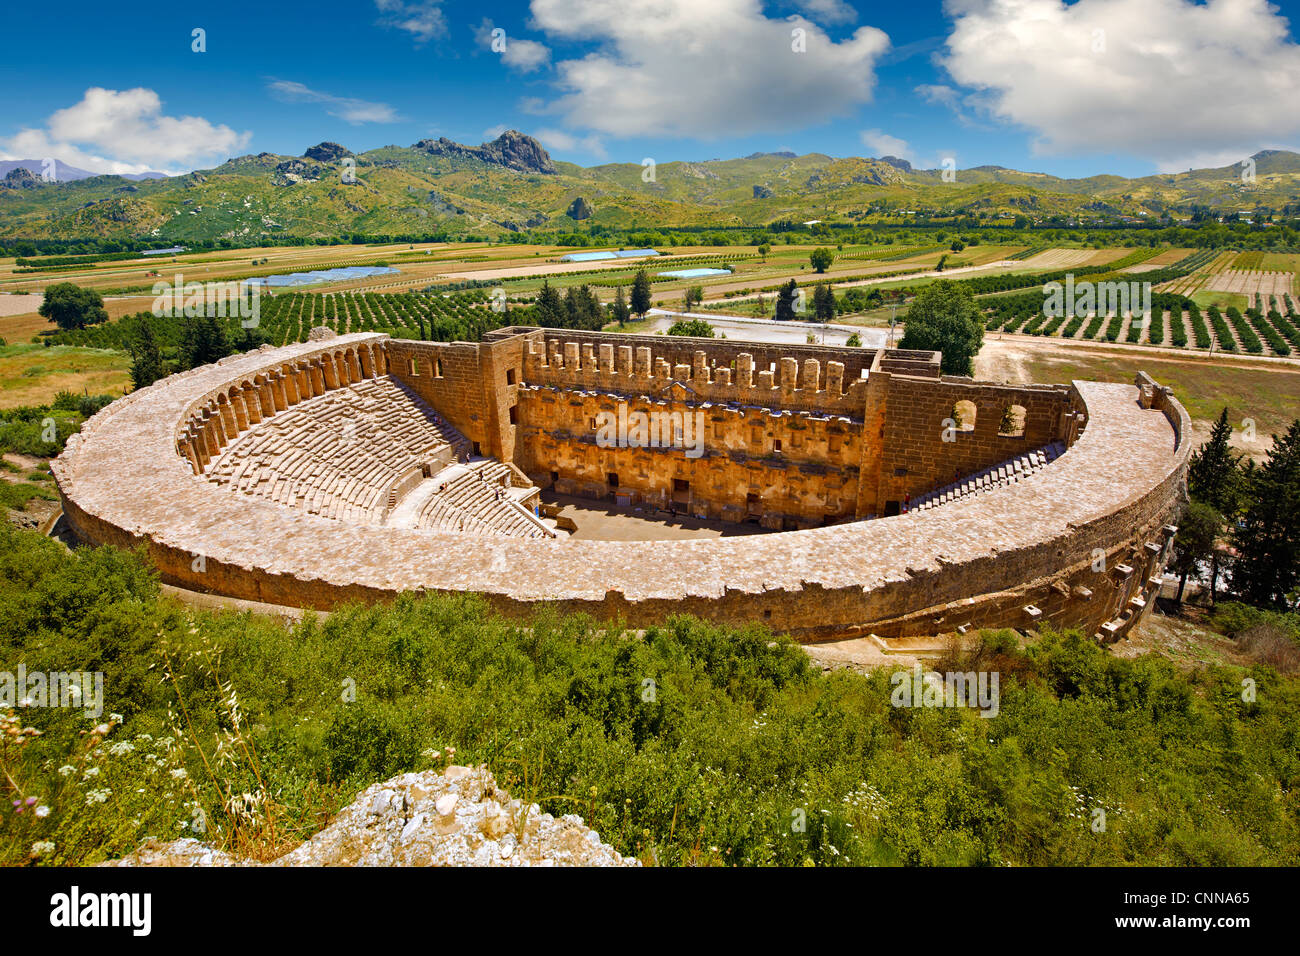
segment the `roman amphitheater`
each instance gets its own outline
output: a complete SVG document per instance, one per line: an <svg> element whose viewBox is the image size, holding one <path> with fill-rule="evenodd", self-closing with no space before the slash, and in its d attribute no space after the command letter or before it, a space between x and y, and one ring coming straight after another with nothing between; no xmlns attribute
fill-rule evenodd
<svg viewBox="0 0 1300 956"><path fill-rule="evenodd" d="M185 589L264 603L321 609L408 592L476 592L501 612L524 617L543 604L641 627L682 611L725 623L763 622L806 643L875 634L879 640L964 632L975 627L1078 627L1106 642L1122 636L1154 601L1183 499L1190 432L1187 414L1168 391L1143 374L1132 384L1005 385L940 374L939 353L785 345L513 327L489 333L481 343L438 343L315 330L307 343L258 350L171 377L113 403L89 421L53 465L68 529L82 542L144 547L166 582ZM585 537L560 515L555 495L598 500L603 508L654 523L675 513L752 534L628 541ZM635 420L638 413L663 424L659 441L601 440L601 422Z"/></svg>

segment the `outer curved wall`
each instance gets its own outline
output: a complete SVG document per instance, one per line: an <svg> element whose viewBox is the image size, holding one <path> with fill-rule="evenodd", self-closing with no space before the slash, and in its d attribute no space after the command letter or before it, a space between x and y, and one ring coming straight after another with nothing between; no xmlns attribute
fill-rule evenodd
<svg viewBox="0 0 1300 956"><path fill-rule="evenodd" d="M92 418L52 467L71 527L86 542L145 547L165 580L189 588L251 600L326 609L345 601L382 599L403 591L478 591L503 613L524 614L545 603L641 627L676 612L727 622L761 621L806 641L870 632L885 637L1049 622L1115 638L1141 617L1168 552L1169 523L1183 502L1190 427L1185 412L1171 396L1142 375L1134 386L1077 382L1068 390L1073 412L1088 425L1068 452L1027 480L976 498L889 518L787 533L703 540L636 542L468 538L441 532L347 525L222 491L197 475L181 453L201 456L238 408L220 408L234 393L249 409L278 407L276 383L295 375L303 398L317 370L324 388L345 384L344 374L382 374L389 357L385 335L357 334L241 355L170 378L118 401Z"/></svg>

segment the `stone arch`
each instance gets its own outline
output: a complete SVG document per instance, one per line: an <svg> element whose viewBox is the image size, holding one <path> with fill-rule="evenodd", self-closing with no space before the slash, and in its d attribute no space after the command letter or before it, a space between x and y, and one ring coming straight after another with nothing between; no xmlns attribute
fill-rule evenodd
<svg viewBox="0 0 1300 956"><path fill-rule="evenodd" d="M251 381L246 379L239 383L238 388L240 397L245 406L247 419L250 426L261 422L264 416L259 394Z"/></svg>
<svg viewBox="0 0 1300 956"><path fill-rule="evenodd" d="M999 437L1022 437L1026 434L1027 409L1021 404L1009 404L1004 407L998 433Z"/></svg>
<svg viewBox="0 0 1300 956"><path fill-rule="evenodd" d="M286 362L279 366L279 370L287 405L295 405L302 400L298 375L292 365Z"/></svg>
<svg viewBox="0 0 1300 956"><path fill-rule="evenodd" d="M975 430L978 414L978 409L974 402L964 398L954 403L952 410L952 418L956 423L957 431L970 432Z"/></svg>
<svg viewBox="0 0 1300 956"><path fill-rule="evenodd" d="M340 383L337 365L334 356L330 353L323 353L319 359L323 373L325 390L332 390L340 387Z"/></svg>
<svg viewBox="0 0 1300 956"><path fill-rule="evenodd" d="M276 411L268 377L264 372L255 376L253 382L253 389L260 406L262 418L271 418Z"/></svg>
<svg viewBox="0 0 1300 956"><path fill-rule="evenodd" d="M223 423L224 430L228 440L232 440L241 430L233 405L225 393L218 393L215 404Z"/></svg>
<svg viewBox="0 0 1300 956"><path fill-rule="evenodd" d="M249 420L240 384L231 384L226 393L227 399L233 411L238 429L241 433L249 427Z"/></svg>

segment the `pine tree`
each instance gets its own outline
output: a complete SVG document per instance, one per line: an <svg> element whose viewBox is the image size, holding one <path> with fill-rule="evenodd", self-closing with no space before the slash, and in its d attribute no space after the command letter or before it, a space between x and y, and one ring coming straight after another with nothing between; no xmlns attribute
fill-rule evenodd
<svg viewBox="0 0 1300 956"><path fill-rule="evenodd" d="M564 326L567 316L563 301L558 291L549 285L549 281L545 281L534 303L536 322L540 326L550 328L559 328Z"/></svg>
<svg viewBox="0 0 1300 956"><path fill-rule="evenodd" d="M1229 442L1232 432L1228 417L1228 408L1224 407L1207 440L1191 457L1188 472L1188 493L1194 499L1206 503L1225 516L1231 516L1236 512L1241 490L1240 456L1232 451Z"/></svg>
<svg viewBox="0 0 1300 956"><path fill-rule="evenodd" d="M229 343L224 323L214 315L195 316L182 319L180 353L181 362L185 370L212 363L231 354L232 350Z"/></svg>
<svg viewBox="0 0 1300 956"><path fill-rule="evenodd" d="M1225 405L1208 439L1190 458L1188 476L1188 492L1192 500L1206 504L1229 521L1239 512L1242 492L1245 485L1240 456L1232 452L1229 442L1232 432L1228 417L1228 409ZM1210 553L1210 602L1215 603L1219 574L1219 551L1216 546Z"/></svg>
<svg viewBox="0 0 1300 956"><path fill-rule="evenodd" d="M630 312L622 285L617 287L615 299L613 306L613 317L619 323L620 327L625 325L630 316Z"/></svg>
<svg viewBox="0 0 1300 956"><path fill-rule="evenodd" d="M831 287L828 283L819 283L814 289L814 310L817 321L822 322L830 322L834 320L836 312L835 296Z"/></svg>
<svg viewBox="0 0 1300 956"><path fill-rule="evenodd" d="M148 316L141 316L137 327L135 339L132 343L130 349L132 360L130 371L131 380L135 389L147 387L165 376L166 372L160 347Z"/></svg>
<svg viewBox="0 0 1300 956"><path fill-rule="evenodd" d="M1300 495L1300 419L1296 419L1281 438L1275 436L1266 462L1249 474L1246 496L1248 502L1240 523L1233 531L1232 542L1237 554L1230 571L1230 588L1245 601L1256 606L1286 608L1294 605L1293 595L1300 583Z"/></svg>
<svg viewBox="0 0 1300 956"><path fill-rule="evenodd" d="M1178 532L1174 542L1174 552L1170 567L1173 572L1179 575L1179 585L1176 602L1181 604L1188 578L1203 560L1212 556L1224 524L1223 516L1211 506L1201 501L1192 501L1179 520Z"/></svg>
<svg viewBox="0 0 1300 956"><path fill-rule="evenodd" d="M777 296L774 319L780 321L790 321L796 319L795 308L795 301L798 293L797 282L792 278L788 283L782 286Z"/></svg>
<svg viewBox="0 0 1300 956"><path fill-rule="evenodd" d="M651 307L652 302L649 276L643 268L636 273L632 287L631 296L631 310L643 318Z"/></svg>
<svg viewBox="0 0 1300 956"><path fill-rule="evenodd" d="M586 285L570 288L565 296L564 303L565 321L563 327L597 332L603 325L602 312L599 300Z"/></svg>

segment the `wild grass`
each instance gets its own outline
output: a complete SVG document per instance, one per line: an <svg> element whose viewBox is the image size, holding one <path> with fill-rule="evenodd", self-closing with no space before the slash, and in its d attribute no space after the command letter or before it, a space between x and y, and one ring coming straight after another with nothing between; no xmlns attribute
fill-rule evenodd
<svg viewBox="0 0 1300 956"><path fill-rule="evenodd" d="M663 865L864 864L1295 864L1300 861L1299 761L1293 731L1300 722L1300 684L1265 667L1180 673L1160 659L1118 660L1079 635L1051 634L1023 649L1011 634L991 635L955 666L1001 673L1000 714L989 720L968 709L892 707L890 674L820 673L798 647L759 628L729 628L679 616L637 633L548 612L527 623L502 620L474 598L403 597L388 607L350 607L291 626L246 614L201 611L168 601L136 556L107 548L70 553L39 535L0 528L0 659L6 669L100 671L105 675L103 717L62 709L20 709L0 756L6 789L0 857L5 863L92 863L127 852L148 837L193 837L265 860L318 830L362 788L405 771L463 764L485 764L519 795L550 813L577 813L619 850ZM1253 702L1239 694L1246 675L1258 684ZM1097 808L1105 809L1105 830L1092 826Z"/></svg>

